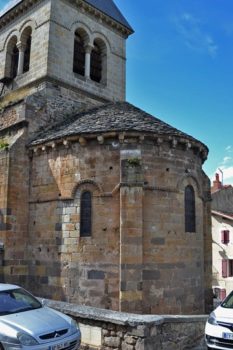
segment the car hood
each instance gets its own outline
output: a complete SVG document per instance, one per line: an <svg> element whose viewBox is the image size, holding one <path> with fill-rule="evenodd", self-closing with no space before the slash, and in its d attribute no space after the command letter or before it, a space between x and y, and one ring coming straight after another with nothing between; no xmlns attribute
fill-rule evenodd
<svg viewBox="0 0 233 350"><path fill-rule="evenodd" d="M231 308L224 308L220 306L218 306L214 311L214 312L216 316L217 320L226 322L230 322L233 323L233 309Z"/></svg>
<svg viewBox="0 0 233 350"><path fill-rule="evenodd" d="M58 312L47 307L43 307L41 308L27 311L19 313L12 314L4 316L0 316L0 332L1 334L1 329L5 328L9 328L13 329L17 332L22 331L32 335L34 337L41 335L50 333L56 330L66 329L70 329L71 324L70 323L68 317Z"/></svg>

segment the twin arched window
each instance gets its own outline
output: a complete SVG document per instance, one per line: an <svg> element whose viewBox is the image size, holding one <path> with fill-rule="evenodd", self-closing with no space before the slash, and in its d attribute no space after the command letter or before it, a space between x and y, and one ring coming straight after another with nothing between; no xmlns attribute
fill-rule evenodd
<svg viewBox="0 0 233 350"><path fill-rule="evenodd" d="M75 32L74 41L73 67L73 72L77 73L98 83L106 81L104 74L106 74L106 57L105 53L106 51L106 47L104 43L101 39L95 39L92 47L88 44L89 40L87 35L84 30L80 29Z"/></svg>
<svg viewBox="0 0 233 350"><path fill-rule="evenodd" d="M16 76L29 71L30 63L31 41L31 35L32 31L30 27L29 27L24 30L22 34L19 43L16 36L13 36L9 41L7 45L6 55L5 76L9 78L14 79Z"/></svg>
<svg viewBox="0 0 233 350"><path fill-rule="evenodd" d="M195 203L195 193L193 188L191 185L187 185L185 189L185 200L184 198L185 206L185 232L196 232L196 222Z"/></svg>
<svg viewBox="0 0 233 350"><path fill-rule="evenodd" d="M92 232L92 195L90 191L85 191L81 193L80 210L80 237L87 237L91 236Z"/></svg>

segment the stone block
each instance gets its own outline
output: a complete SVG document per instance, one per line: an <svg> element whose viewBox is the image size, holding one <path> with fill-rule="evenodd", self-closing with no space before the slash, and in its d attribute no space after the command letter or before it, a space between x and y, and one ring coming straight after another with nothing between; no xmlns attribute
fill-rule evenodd
<svg viewBox="0 0 233 350"><path fill-rule="evenodd" d="M161 276L160 271L158 270L143 270L143 280L159 280Z"/></svg>
<svg viewBox="0 0 233 350"><path fill-rule="evenodd" d="M104 345L109 346L109 347L119 349L121 344L121 339L118 337L105 337L104 340Z"/></svg>
<svg viewBox="0 0 233 350"><path fill-rule="evenodd" d="M104 280L105 278L105 273L104 271L94 270L90 270L92 271L88 271L88 279L91 280Z"/></svg>

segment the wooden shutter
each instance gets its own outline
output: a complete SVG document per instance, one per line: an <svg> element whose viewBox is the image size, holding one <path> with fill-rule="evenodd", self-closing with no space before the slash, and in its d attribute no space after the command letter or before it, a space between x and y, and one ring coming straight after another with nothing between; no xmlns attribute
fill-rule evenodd
<svg viewBox="0 0 233 350"><path fill-rule="evenodd" d="M225 232L223 229L221 232L221 243L224 243L225 236Z"/></svg>
<svg viewBox="0 0 233 350"><path fill-rule="evenodd" d="M226 289L221 289L220 292L220 299L223 300L226 298Z"/></svg>
<svg viewBox="0 0 233 350"><path fill-rule="evenodd" d="M229 230L222 230L221 233L221 242L225 244L229 243Z"/></svg>
<svg viewBox="0 0 233 350"><path fill-rule="evenodd" d="M227 276L228 278L228 260L224 259L222 261L222 277L226 278Z"/></svg>

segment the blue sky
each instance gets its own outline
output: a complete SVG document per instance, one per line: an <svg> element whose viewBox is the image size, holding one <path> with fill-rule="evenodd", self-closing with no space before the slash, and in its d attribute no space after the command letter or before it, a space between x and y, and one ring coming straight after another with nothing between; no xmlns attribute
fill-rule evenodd
<svg viewBox="0 0 233 350"><path fill-rule="evenodd" d="M202 141L209 147L209 154L208 159L204 165L204 170L211 179L218 168L223 170L225 184L229 183L233 184L233 0L228 0L115 0L115 2L136 32L129 37L127 45L127 100L146 111ZM10 1L0 0L0 10Z"/></svg>
<svg viewBox="0 0 233 350"><path fill-rule="evenodd" d="M233 0L148 0L143 2L128 0L114 0L136 32L128 39L127 50L128 55L127 66L127 99L133 103L174 126L204 142L209 147L209 156L203 168L211 179L217 168L223 169L224 183L233 183Z"/></svg>

